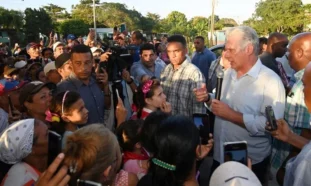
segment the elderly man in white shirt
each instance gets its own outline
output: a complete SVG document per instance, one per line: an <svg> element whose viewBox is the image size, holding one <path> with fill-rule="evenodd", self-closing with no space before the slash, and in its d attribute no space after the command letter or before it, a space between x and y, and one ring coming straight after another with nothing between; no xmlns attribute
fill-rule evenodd
<svg viewBox="0 0 311 186"><path fill-rule="evenodd" d="M204 87L199 90L194 90L198 101L204 101L211 109L216 116L214 130L214 161L212 169L215 170L224 160L223 143L235 141L247 141L248 156L252 162L252 169L263 185L268 181L266 177L269 165L269 158L271 151L271 145L270 136L265 130L266 120L265 111L265 107L269 105L273 108L277 119L283 118L285 106L285 91L281 80L277 74L263 65L258 57L259 49L258 37L256 32L250 27L240 26L228 30L226 34L225 57L231 62L231 67L224 72L224 76L220 101L215 99L213 94L209 94Z"/></svg>

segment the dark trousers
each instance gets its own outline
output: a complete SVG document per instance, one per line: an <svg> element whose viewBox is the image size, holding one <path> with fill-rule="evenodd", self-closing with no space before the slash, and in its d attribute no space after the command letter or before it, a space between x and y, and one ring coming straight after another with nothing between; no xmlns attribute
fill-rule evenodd
<svg viewBox="0 0 311 186"><path fill-rule="evenodd" d="M266 185L268 181L267 175L269 168L270 156L269 156L262 161L262 162L255 164L252 165L252 170L258 178L262 185ZM211 172L210 177L220 164L218 161L214 160L213 159L213 164L211 168Z"/></svg>

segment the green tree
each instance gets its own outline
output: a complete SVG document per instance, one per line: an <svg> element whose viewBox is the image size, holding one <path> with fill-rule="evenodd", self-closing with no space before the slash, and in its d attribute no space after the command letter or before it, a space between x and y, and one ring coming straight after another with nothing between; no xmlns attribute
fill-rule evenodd
<svg viewBox="0 0 311 186"><path fill-rule="evenodd" d="M77 36L83 36L88 34L89 26L90 25L86 24L83 20L67 20L61 23L60 23L59 27L59 31L60 33L65 35L69 34L73 34Z"/></svg>
<svg viewBox="0 0 311 186"><path fill-rule="evenodd" d="M13 29L21 29L23 26L23 16L24 16L22 12L14 10L9 10L2 7L0 7L0 28Z"/></svg>
<svg viewBox="0 0 311 186"><path fill-rule="evenodd" d="M44 10L49 14L53 21L54 22L55 22L59 19L63 19L70 18L70 14L66 11L66 9L57 5L51 4L46 5L48 6L43 6Z"/></svg>
<svg viewBox="0 0 311 186"><path fill-rule="evenodd" d="M82 20L89 25L92 25L93 23L93 1L91 0L80 0L80 4L74 5L72 5L72 17L73 19L77 19ZM96 14L97 16L99 12L99 8L98 7L100 3L99 0L95 0L96 8Z"/></svg>
<svg viewBox="0 0 311 186"><path fill-rule="evenodd" d="M161 20L161 24L163 24L163 31L167 32L171 34L185 34L187 31L186 26L187 28L187 19L185 15L185 14L182 13L177 11L172 11L162 22Z"/></svg>
<svg viewBox="0 0 311 186"><path fill-rule="evenodd" d="M39 33L41 33L45 35L48 35L53 28L52 21L52 19L51 18L43 8L36 9L26 8L24 14L25 12L25 21L24 30L26 37L27 42L36 41L40 40L39 39Z"/></svg>
<svg viewBox="0 0 311 186"><path fill-rule="evenodd" d="M272 32L281 32L286 34L291 35L302 32L303 31L303 27L306 21L305 10L302 4L301 0L260 0L256 5L256 10L252 17L244 23L254 27L256 30L262 34L268 34Z"/></svg>

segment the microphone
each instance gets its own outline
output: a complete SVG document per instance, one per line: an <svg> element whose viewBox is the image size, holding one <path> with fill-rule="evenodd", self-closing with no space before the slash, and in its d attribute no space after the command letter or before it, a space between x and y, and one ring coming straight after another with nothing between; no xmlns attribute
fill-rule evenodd
<svg viewBox="0 0 311 186"><path fill-rule="evenodd" d="M216 76L217 76L216 92L216 94L215 98L218 100L220 100L221 94L222 85L224 74L223 70L222 69L218 69L217 72Z"/></svg>

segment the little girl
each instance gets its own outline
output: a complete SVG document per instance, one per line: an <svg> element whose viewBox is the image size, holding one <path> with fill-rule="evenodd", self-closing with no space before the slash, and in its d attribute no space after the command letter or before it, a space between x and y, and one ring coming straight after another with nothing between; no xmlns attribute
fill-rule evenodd
<svg viewBox="0 0 311 186"><path fill-rule="evenodd" d="M143 124L143 120L130 120L123 123L117 128L116 133L121 149L122 147L123 153L123 170L127 171L128 172L136 174L139 179L144 176L147 172L148 166L148 161L149 157L147 153L144 149L141 144L141 128Z"/></svg>
<svg viewBox="0 0 311 186"><path fill-rule="evenodd" d="M143 120L152 112L156 111L160 109L163 112L167 113L171 113L171 105L166 100L166 96L164 93L159 81L155 79L151 80L149 80L139 86L135 95L135 106L137 110L133 115L131 119L143 119Z"/></svg>
<svg viewBox="0 0 311 186"><path fill-rule="evenodd" d="M85 107L84 102L80 96L79 93L71 91L65 91L67 92L62 92L56 95L53 99L50 107L48 111L46 111L46 120L51 123L51 130L55 131L63 136L62 141L62 148L64 149L66 144L66 140L68 136L72 134L78 127L78 125L82 125L87 123L88 117L88 111Z"/></svg>

